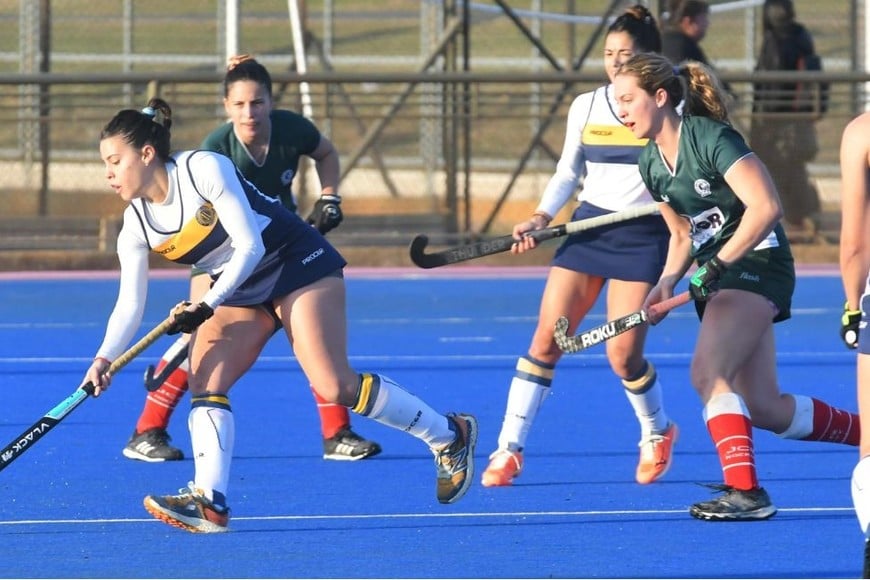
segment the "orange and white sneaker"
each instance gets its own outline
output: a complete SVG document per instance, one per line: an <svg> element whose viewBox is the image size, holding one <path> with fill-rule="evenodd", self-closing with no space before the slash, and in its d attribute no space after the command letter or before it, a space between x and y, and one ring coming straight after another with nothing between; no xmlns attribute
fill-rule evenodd
<svg viewBox="0 0 870 580"><path fill-rule="evenodd" d="M636 472L636 481L640 484L650 484L663 477L671 466L673 447L678 438L679 430L676 423L672 422L663 434L652 434L645 437L639 442L640 456Z"/></svg>
<svg viewBox="0 0 870 580"><path fill-rule="evenodd" d="M514 479L520 475L523 465L523 456L521 451L514 451L507 449L498 449L489 456L490 460L489 464L482 476L482 486L488 487L511 486Z"/></svg>
<svg viewBox="0 0 870 580"><path fill-rule="evenodd" d="M188 487L180 490L178 495L156 496L152 495L146 496L143 503L146 510L157 519L175 527L194 533L219 533L228 531L229 509L219 507L205 497L204 493L191 482Z"/></svg>

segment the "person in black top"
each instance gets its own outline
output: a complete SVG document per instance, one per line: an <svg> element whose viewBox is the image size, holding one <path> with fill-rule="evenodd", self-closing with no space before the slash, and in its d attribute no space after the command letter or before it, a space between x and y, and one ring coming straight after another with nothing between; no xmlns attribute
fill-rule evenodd
<svg viewBox="0 0 870 580"><path fill-rule="evenodd" d="M799 84L792 82L763 82L754 84L753 117L750 139L752 147L767 166L781 194L786 229L791 241L811 241L816 238L821 204L817 189L810 181L807 164L815 158L818 148L815 126L816 115L811 104L803 98ZM796 21L795 10L792 0L765 0L763 7L763 39L755 71L796 71L806 68L805 60L815 54L813 38L807 28Z"/></svg>
<svg viewBox="0 0 870 580"><path fill-rule="evenodd" d="M710 23L709 16L710 8L708 3L703 0L672 0L668 13L668 17L662 39L662 53L676 65L687 60L697 61L709 66L710 64L700 44L707 32Z"/></svg>

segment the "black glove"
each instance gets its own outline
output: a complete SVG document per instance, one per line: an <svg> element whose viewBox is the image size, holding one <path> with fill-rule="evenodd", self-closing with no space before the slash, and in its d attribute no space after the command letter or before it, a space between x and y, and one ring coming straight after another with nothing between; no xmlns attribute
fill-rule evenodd
<svg viewBox="0 0 870 580"><path fill-rule="evenodd" d="M719 290L720 277L724 274L727 268L717 257L713 257L705 263L694 273L689 282L689 290L692 297L695 301L706 301Z"/></svg>
<svg viewBox="0 0 870 580"><path fill-rule="evenodd" d="M316 202L312 211L307 219L307 223L313 225L321 234L325 234L329 231L337 227L343 220L343 214L340 207L341 199L338 195L322 195Z"/></svg>
<svg viewBox="0 0 870 580"><path fill-rule="evenodd" d="M862 310L849 310L848 300L844 305L844 309L841 321L840 335L847 347L851 349L857 348L859 335L859 326L862 315Z"/></svg>
<svg viewBox="0 0 870 580"><path fill-rule="evenodd" d="M174 317L173 322L167 331L168 336L180 333L185 333L189 334L195 331L197 327L214 314L214 310L206 303L200 302L195 310L191 311L184 309L192 303L184 301L174 312Z"/></svg>

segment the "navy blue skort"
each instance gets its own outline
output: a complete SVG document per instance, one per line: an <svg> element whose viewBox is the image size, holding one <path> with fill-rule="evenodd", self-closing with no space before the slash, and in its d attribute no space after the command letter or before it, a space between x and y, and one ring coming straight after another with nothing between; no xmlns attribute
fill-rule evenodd
<svg viewBox="0 0 870 580"><path fill-rule="evenodd" d="M268 303L327 276L344 267L347 263L341 255L326 239L313 228L309 227L293 239L267 251L250 276L223 304L230 306L253 306Z"/></svg>
<svg viewBox="0 0 870 580"><path fill-rule="evenodd" d="M646 282L654 285L660 278L667 255L670 233L661 215L650 215L573 234L557 249L551 265L608 279ZM571 216L573 221L614 213L588 203L581 203Z"/></svg>

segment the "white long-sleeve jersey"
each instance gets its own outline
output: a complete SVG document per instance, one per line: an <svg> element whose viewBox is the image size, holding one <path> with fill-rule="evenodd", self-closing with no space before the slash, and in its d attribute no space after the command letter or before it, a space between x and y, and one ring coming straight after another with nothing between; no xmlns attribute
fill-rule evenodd
<svg viewBox="0 0 870 580"><path fill-rule="evenodd" d="M294 227L308 227L296 216L282 207L279 201L264 195L242 177L230 159L220 154L204 151L186 151L173 156L174 162L168 162L169 191L164 203L156 204L140 198L133 200L125 210L117 247L121 270L118 297L108 322L105 336L96 356L114 360L124 351L141 323L147 298L148 254L153 251L172 261L197 267L219 277L203 298L203 302L214 308L223 302L250 276L268 248L287 239Z"/></svg>
<svg viewBox="0 0 870 580"><path fill-rule="evenodd" d="M554 217L573 195L582 179L582 190L577 198L607 210L615 211L654 202L641 178L637 168L638 156L648 139L637 139L618 119L611 84L577 96L572 103L568 114L566 132L562 153L555 172L548 183L537 209Z"/></svg>

